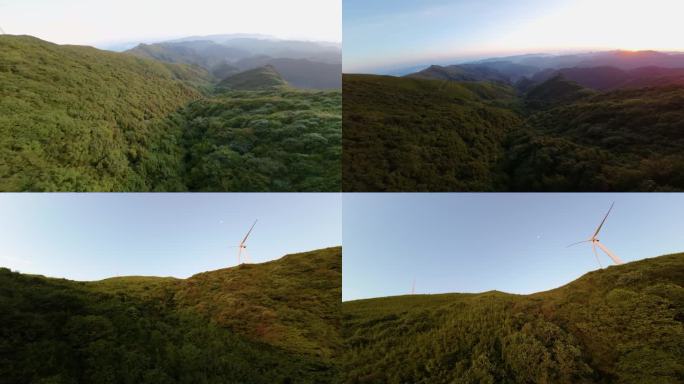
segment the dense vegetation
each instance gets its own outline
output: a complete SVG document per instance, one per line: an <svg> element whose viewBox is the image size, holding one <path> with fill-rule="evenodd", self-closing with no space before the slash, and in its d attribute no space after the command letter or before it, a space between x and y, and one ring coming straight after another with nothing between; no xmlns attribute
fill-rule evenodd
<svg viewBox="0 0 684 384"><path fill-rule="evenodd" d="M461 82L416 78L402 78L362 75L345 75L344 79L343 158L343 189L347 191L635 191L684 191L684 86L673 85L602 92L591 90L557 76L539 84L525 84L525 92L505 84L486 82Z"/></svg>
<svg viewBox="0 0 684 384"><path fill-rule="evenodd" d="M0 191L30 190L35 191L95 191L176 190L182 183L178 176L182 156L178 144L179 128L168 116L202 94L187 82L203 83L204 73L189 67L165 64L124 55L99 51L93 48L55 45L27 36L2 36L0 40L0 171Z"/></svg>
<svg viewBox="0 0 684 384"><path fill-rule="evenodd" d="M561 288L530 295L515 295L498 292L470 294L416 295L343 302L343 335L347 348L343 356L343 382L350 383L622 383L676 384L684 380L684 254L676 254L626 264L592 272Z"/></svg>
<svg viewBox="0 0 684 384"><path fill-rule="evenodd" d="M514 90L508 87L491 83L455 82L363 75L344 75L343 144L343 189L347 191L403 191L492 190L504 189L506 185L499 170L505 154L501 144L510 128L520 125L522 119L514 112L518 107Z"/></svg>
<svg viewBox="0 0 684 384"><path fill-rule="evenodd" d="M526 127L513 133L507 143L507 172L510 176L510 189L526 191L684 191L684 86L669 86L655 88L618 90L580 99L570 103L560 103L548 109L536 111L528 117Z"/></svg>
<svg viewBox="0 0 684 384"><path fill-rule="evenodd" d="M232 91L190 104L184 112L186 120L183 139L184 146L187 150L186 160L186 181L188 189L198 191L339 191L341 183L341 117L342 101L340 91L299 91L287 88L265 91Z"/></svg>
<svg viewBox="0 0 684 384"><path fill-rule="evenodd" d="M232 191L340 191L341 123L341 96L339 91L300 91L292 89L274 71L269 79L263 69L231 76L214 92L213 77L202 69L178 64L167 64L126 54L106 52L87 47L53 45L32 37L2 35L0 42L0 191L174 191L197 190ZM239 83L239 90L225 88L232 83Z"/></svg>
<svg viewBox="0 0 684 384"><path fill-rule="evenodd" d="M248 265L200 274L185 280L168 278L128 277L87 283L20 274L0 267L0 383L324 383L333 381L337 373L331 357L340 350L339 321L339 301L341 285L341 248L333 248L290 256L266 264Z"/></svg>

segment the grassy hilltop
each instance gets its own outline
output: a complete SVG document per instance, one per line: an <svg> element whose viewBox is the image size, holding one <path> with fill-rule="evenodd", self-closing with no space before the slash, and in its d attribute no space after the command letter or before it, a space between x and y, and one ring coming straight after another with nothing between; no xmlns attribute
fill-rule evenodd
<svg viewBox="0 0 684 384"><path fill-rule="evenodd" d="M630 263L592 272L560 288L530 295L516 295L493 291L479 294L412 295L343 302L343 336L347 347L343 357L343 382L352 383L679 383L684 379L684 254L674 254Z"/></svg>
<svg viewBox="0 0 684 384"><path fill-rule="evenodd" d="M343 160L343 190L348 191L666 191L684 190L684 88L680 77L641 77L639 82L626 83L625 88L590 89L566 78L565 71L543 81L504 82L488 73L463 74L464 69L440 70L430 69L407 77L364 75L344 75ZM604 72L590 68L584 71L595 83Z"/></svg>
<svg viewBox="0 0 684 384"><path fill-rule="evenodd" d="M0 191L340 191L341 123L341 91L311 91L291 88L270 66L220 79L198 66L168 63L137 57L131 54L107 52L88 47L55 45L29 36L0 35Z"/></svg>
<svg viewBox="0 0 684 384"><path fill-rule="evenodd" d="M285 256L265 264L252 264L198 274L187 279L144 277L122 277L93 282L80 282L21 274L0 268L0 382L73 383L331 383L338 372L333 358L341 349L340 334L341 247Z"/></svg>

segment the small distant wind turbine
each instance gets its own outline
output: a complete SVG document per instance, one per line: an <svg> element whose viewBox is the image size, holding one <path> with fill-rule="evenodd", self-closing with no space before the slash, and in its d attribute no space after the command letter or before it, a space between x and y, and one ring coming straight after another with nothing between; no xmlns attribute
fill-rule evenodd
<svg viewBox="0 0 684 384"><path fill-rule="evenodd" d="M598 238L598 235L604 224L614 205L614 201L610 207L608 211L592 236L587 240L586 240L571 244L567 247L570 247L576 245L587 242L591 242L592 246L593 252L600 267L602 268L596 248L597 245L604 253L609 256L616 265L623 264L622 260L618 256L613 253L606 247L602 244Z"/></svg>
<svg viewBox="0 0 684 384"><path fill-rule="evenodd" d="M255 220L255 221L239 245L232 247L237 247L238 249L237 260L238 258L238 265L248 261L250 260L249 254L247 251L247 247L246 242L258 220ZM242 256L244 252L244 262Z"/></svg>

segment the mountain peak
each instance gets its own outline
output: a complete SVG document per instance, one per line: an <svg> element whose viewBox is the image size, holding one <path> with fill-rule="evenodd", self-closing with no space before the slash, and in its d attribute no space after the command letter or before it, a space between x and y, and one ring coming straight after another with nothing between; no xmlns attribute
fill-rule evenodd
<svg viewBox="0 0 684 384"><path fill-rule="evenodd" d="M282 77L278 71L272 65L268 64L264 66L239 73L228 77L221 81L218 86L221 88L235 90L262 90L282 88L288 86L288 84Z"/></svg>

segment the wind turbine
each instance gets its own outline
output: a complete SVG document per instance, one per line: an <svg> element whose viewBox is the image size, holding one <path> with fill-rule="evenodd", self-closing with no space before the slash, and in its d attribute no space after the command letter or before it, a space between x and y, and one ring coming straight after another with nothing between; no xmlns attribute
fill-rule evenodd
<svg viewBox="0 0 684 384"><path fill-rule="evenodd" d="M567 247L570 247L576 245L587 242L591 242L592 246L593 252L600 267L602 268L596 248L597 245L604 253L609 256L616 265L623 264L622 260L616 255L610 251L607 247L602 244L598 238L599 233L603 226L614 205L614 201L610 207L608 211L592 236L587 240L582 241L571 244Z"/></svg>
<svg viewBox="0 0 684 384"><path fill-rule="evenodd" d="M412 289L411 294L414 295L415 295L415 279L414 277L412 285Z"/></svg>
<svg viewBox="0 0 684 384"><path fill-rule="evenodd" d="M232 247L237 247L238 249L237 260L238 258L238 265L243 263L242 255L244 254L245 255L244 260L247 261L250 259L249 254L247 251L247 247L246 242L258 220L255 220L255 221L239 245Z"/></svg>

